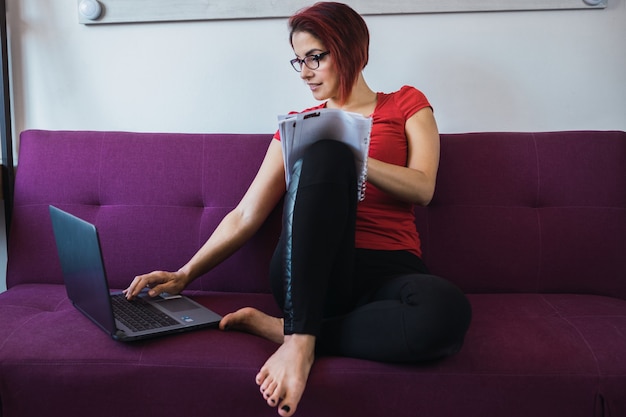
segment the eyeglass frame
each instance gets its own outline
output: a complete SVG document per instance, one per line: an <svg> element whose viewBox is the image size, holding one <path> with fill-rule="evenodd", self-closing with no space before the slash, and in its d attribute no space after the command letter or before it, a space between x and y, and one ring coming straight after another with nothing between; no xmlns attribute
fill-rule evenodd
<svg viewBox="0 0 626 417"><path fill-rule="evenodd" d="M321 59L330 54L330 51L326 51L318 54L306 55L303 59L295 58L289 61L291 65L295 71L301 73L303 64L311 70L315 70L319 69ZM315 62L316 66L313 68L310 64L311 62ZM297 63L300 66L296 66Z"/></svg>

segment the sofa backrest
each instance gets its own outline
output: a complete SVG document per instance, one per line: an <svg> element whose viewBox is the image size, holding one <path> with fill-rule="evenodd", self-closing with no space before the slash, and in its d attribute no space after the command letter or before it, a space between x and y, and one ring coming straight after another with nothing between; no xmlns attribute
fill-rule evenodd
<svg viewBox="0 0 626 417"><path fill-rule="evenodd" d="M260 165L272 135L166 134L78 131L42 131L32 130L21 133L19 161L16 177L13 218L10 232L7 279L8 287L21 283L63 283L48 212L48 205L52 204L95 224L98 229L105 265L111 288L124 289L136 275L156 270L177 270L202 245L219 220L237 204ZM223 263L208 276L195 281L190 288L197 289L254 292L268 292L267 266L274 244L268 243L278 241L279 213L275 213L269 223L234 257Z"/></svg>
<svg viewBox="0 0 626 417"><path fill-rule="evenodd" d="M428 208L418 208L417 226L421 233L424 257L433 272L453 281L469 292L548 292L591 293L626 298L626 132L571 131L538 133L486 133L442 135L441 161L435 196Z"/></svg>
<svg viewBox="0 0 626 417"><path fill-rule="evenodd" d="M467 292L563 292L603 294L626 298L626 132L555 132L551 133L499 133L443 134L439 175L434 199L428 208L416 208L416 223L421 235L424 257L432 272L453 281ZM268 134L162 134L111 132L28 131L22 133L8 259L7 283L9 287L22 283L63 283L47 209L51 203L97 225L111 288L124 288L135 275L158 269L173 270L181 266L204 242L221 218L236 205L254 176L272 136ZM214 270L192 284L191 289L250 292L269 292L267 273L270 258L280 230L280 206L256 236L236 254Z"/></svg>

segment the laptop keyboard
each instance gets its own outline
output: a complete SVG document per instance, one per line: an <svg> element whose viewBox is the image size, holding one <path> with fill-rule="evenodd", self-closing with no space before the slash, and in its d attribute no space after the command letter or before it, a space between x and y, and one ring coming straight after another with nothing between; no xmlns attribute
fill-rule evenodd
<svg viewBox="0 0 626 417"><path fill-rule="evenodd" d="M111 296L114 313L117 319L133 331L141 331L170 326L179 323L170 317L140 298L137 298L131 301L127 300L124 294L117 294Z"/></svg>

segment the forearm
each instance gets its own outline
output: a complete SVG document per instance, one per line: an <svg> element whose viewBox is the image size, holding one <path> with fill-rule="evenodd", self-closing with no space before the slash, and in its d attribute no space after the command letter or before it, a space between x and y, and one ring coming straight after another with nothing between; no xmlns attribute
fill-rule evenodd
<svg viewBox="0 0 626 417"><path fill-rule="evenodd" d="M255 223L246 218L241 212L235 209L225 217L199 251L178 271L184 274L187 285L200 276L206 273L218 265L239 249L255 233L258 228Z"/></svg>
<svg viewBox="0 0 626 417"><path fill-rule="evenodd" d="M369 157L368 162L368 181L376 187L400 200L425 206L429 203L433 196L435 185L435 178L415 169L386 163Z"/></svg>
<svg viewBox="0 0 626 417"><path fill-rule="evenodd" d="M207 241L189 261L176 272L156 271L135 277L125 292L128 299L134 299L144 288L150 287L150 295L155 296L163 292L178 293L196 278L211 270L240 248L260 227L279 201L285 190L284 173L280 143L276 141L272 141L263 163L250 187L236 208L223 219Z"/></svg>
<svg viewBox="0 0 626 417"><path fill-rule="evenodd" d="M154 297L163 292L177 294L186 288L193 280L214 267L239 248L256 230L253 223L246 223L245 217L241 217L237 209L225 217L209 239L193 257L189 262L176 272L156 271L135 277L129 286L124 292L128 299L133 299L146 287L150 288L149 295Z"/></svg>
<svg viewBox="0 0 626 417"><path fill-rule="evenodd" d="M186 284L209 271L230 256L255 234L283 196L285 189L284 172L281 145L279 141L272 140L263 163L255 179L238 205L223 219L207 241L200 249L179 271L185 278Z"/></svg>
<svg viewBox="0 0 626 417"><path fill-rule="evenodd" d="M424 206L429 204L434 194L437 173L439 162L440 146L438 129L431 109L427 107L419 111L409 118L405 125L405 133L407 138L408 148L406 167L383 162L372 158L368 158L368 179L371 184L402 201Z"/></svg>

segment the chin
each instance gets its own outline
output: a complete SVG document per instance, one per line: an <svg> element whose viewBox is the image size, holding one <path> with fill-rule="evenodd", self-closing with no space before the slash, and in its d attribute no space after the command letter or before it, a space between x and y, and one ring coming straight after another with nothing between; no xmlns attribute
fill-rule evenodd
<svg viewBox="0 0 626 417"><path fill-rule="evenodd" d="M323 94L318 92L313 92L312 94L315 99L319 101L329 100L327 99L329 99L328 95Z"/></svg>

